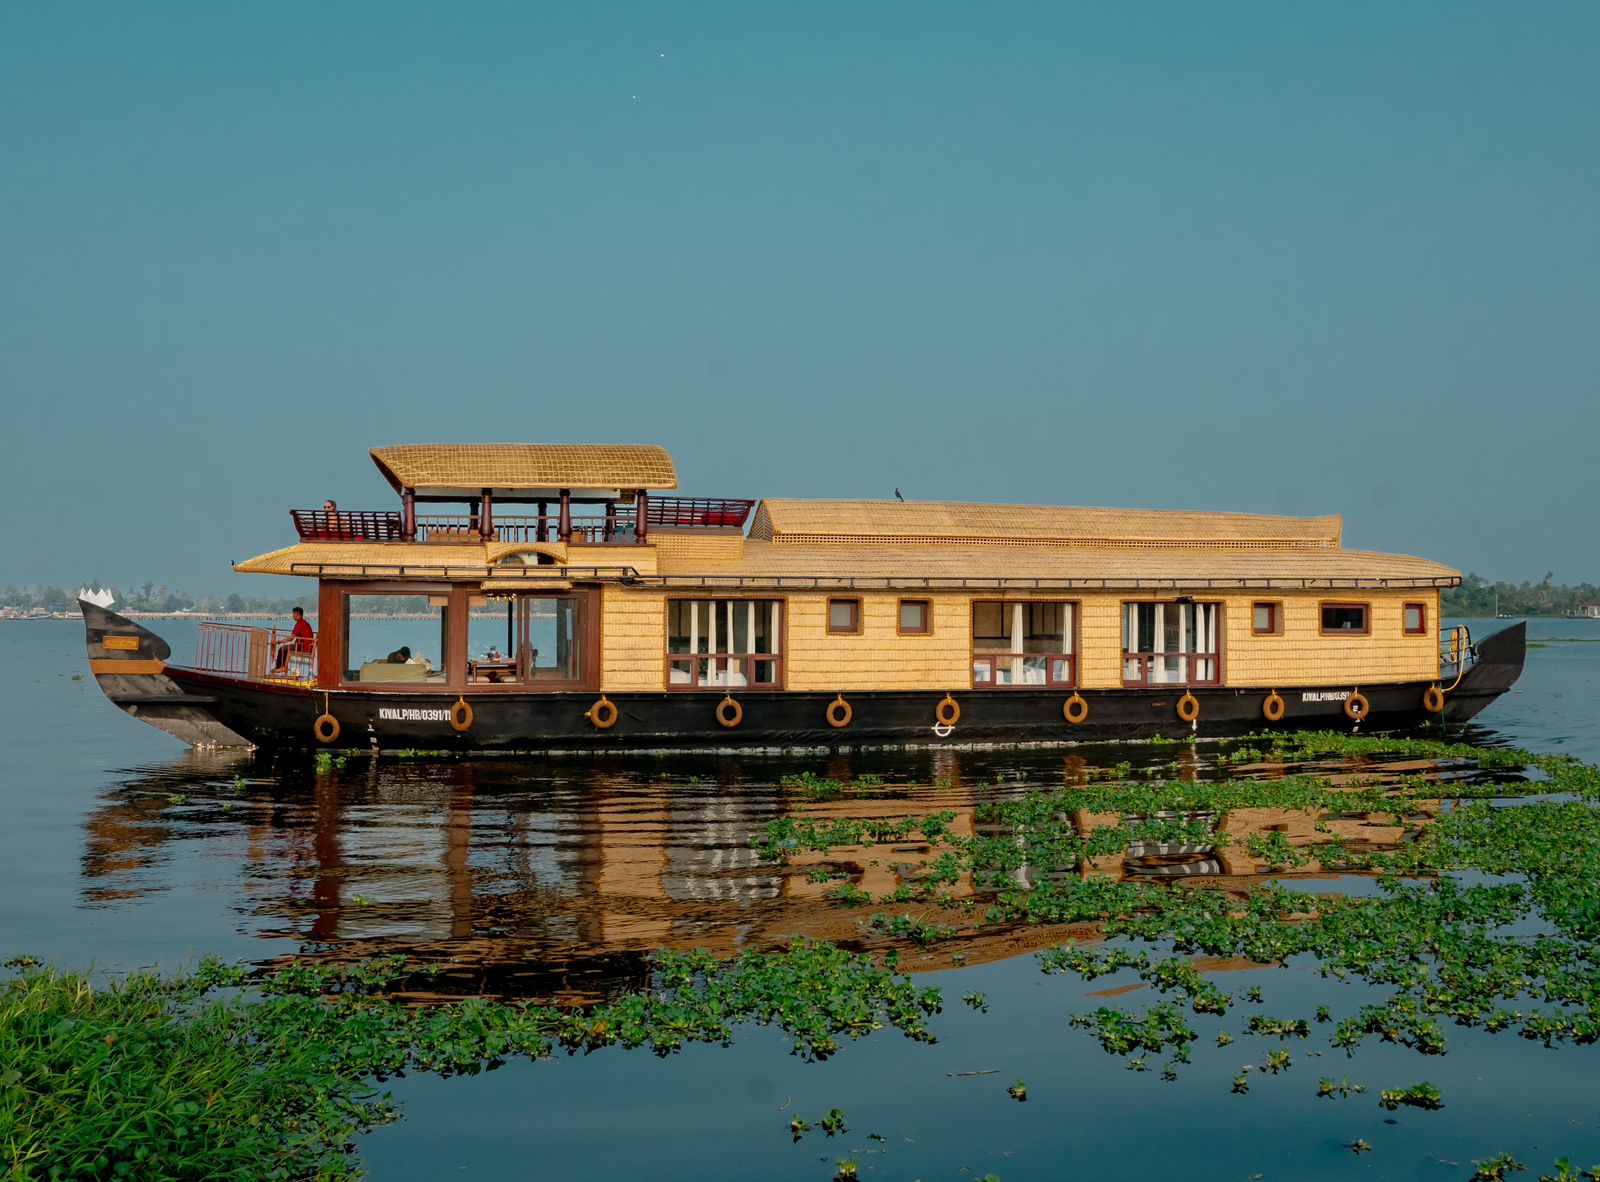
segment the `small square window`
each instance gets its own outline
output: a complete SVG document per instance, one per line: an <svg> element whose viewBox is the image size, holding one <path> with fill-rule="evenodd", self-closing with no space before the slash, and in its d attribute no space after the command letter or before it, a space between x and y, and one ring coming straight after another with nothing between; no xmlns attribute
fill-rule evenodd
<svg viewBox="0 0 1600 1182"><path fill-rule="evenodd" d="M827 631L831 634L855 634L861 632L861 600L852 598L837 598L828 600L828 620Z"/></svg>
<svg viewBox="0 0 1600 1182"><path fill-rule="evenodd" d="M928 634L931 629L931 605L928 600L900 600L898 616L898 631L902 634Z"/></svg>
<svg viewBox="0 0 1600 1182"><path fill-rule="evenodd" d="M1426 606L1421 603L1406 603L1403 608L1403 630L1406 635L1425 635L1427 631L1426 614Z"/></svg>
<svg viewBox="0 0 1600 1182"><path fill-rule="evenodd" d="M1252 605L1252 632L1256 635L1273 635L1281 632L1280 604L1273 602L1258 602Z"/></svg>
<svg viewBox="0 0 1600 1182"><path fill-rule="evenodd" d="M1321 629L1324 634L1351 633L1364 634L1369 631L1368 618L1368 607L1364 604L1336 604L1331 603L1321 605Z"/></svg>

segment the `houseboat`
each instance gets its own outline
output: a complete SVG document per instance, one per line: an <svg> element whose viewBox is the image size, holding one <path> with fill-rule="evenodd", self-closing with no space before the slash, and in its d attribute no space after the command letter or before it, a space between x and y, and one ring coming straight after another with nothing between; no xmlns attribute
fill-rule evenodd
<svg viewBox="0 0 1600 1182"><path fill-rule="evenodd" d="M1460 572L1424 559L1344 549L1341 518L901 501L737 499L678 496L675 465L662 447L629 445L437 444L378 447L370 455L399 498L389 510L293 509L296 542L235 565L236 571L316 580L315 629L202 623L192 663L173 664L169 645L137 622L83 601L90 667L107 696L128 713L193 745L505 751L1036 743L1237 733L1266 726L1399 728L1474 717L1519 677L1526 647L1521 623L1475 644L1463 629L1440 630L1439 589L1459 583Z"/></svg>

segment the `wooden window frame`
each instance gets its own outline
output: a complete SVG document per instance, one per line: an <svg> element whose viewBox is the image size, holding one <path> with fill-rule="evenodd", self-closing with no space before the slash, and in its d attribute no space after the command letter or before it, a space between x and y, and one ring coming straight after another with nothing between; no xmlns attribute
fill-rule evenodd
<svg viewBox="0 0 1600 1182"><path fill-rule="evenodd" d="M896 627L897 635L906 636L928 636L933 634L933 601L927 598L903 597L896 601ZM907 628L903 626L903 611L905 604L922 604L924 611L924 625L920 628Z"/></svg>
<svg viewBox="0 0 1600 1182"><path fill-rule="evenodd" d="M1401 622L1403 635L1410 636L1425 636L1429 635L1428 612L1427 603L1420 601L1407 601L1402 604ZM1413 608L1418 610L1420 621L1420 627L1413 629L1406 626L1406 613Z"/></svg>
<svg viewBox="0 0 1600 1182"><path fill-rule="evenodd" d="M1284 634L1284 605L1282 601L1264 601L1259 600L1251 602L1251 636L1278 636ZM1257 628L1255 622L1255 612L1258 607L1268 607L1271 612L1271 625L1268 629L1262 630Z"/></svg>
<svg viewBox="0 0 1600 1182"><path fill-rule="evenodd" d="M862 598L858 596L829 596L825 602L825 629L827 634L835 636L862 635L864 631L864 606ZM853 605L853 628L835 628L832 621L832 608L835 603L849 603Z"/></svg>
<svg viewBox="0 0 1600 1182"><path fill-rule="evenodd" d="M477 684L467 681L468 615L472 598L486 594L480 582L419 585L410 581L324 581L319 585L318 686L381 694L439 693L442 689L457 694L489 696L522 693L586 692L599 689L602 664L602 633L603 597L597 587L576 587L570 590L529 592L540 597L582 598L586 601L584 626L580 635L584 653L581 679ZM350 595L447 595L448 627L444 659L445 681L426 683L370 683L345 679L345 611ZM331 629L323 621L333 621Z"/></svg>
<svg viewBox="0 0 1600 1182"><path fill-rule="evenodd" d="M731 594L713 592L708 594L675 594L664 597L662 609L662 642L664 647L670 641L672 604L676 602L691 602L725 600L776 603L780 609L779 627L777 631L778 653L772 654L773 680L771 684L748 684L742 687L706 686L695 684L693 680L686 684L674 684L671 679L672 661L714 654L689 654L664 652L662 668L663 686L666 691L674 693L696 692L716 694L741 693L766 693L784 690L786 683L790 620L793 613L788 595L755 593ZM749 656L754 654L727 654L723 657Z"/></svg>
<svg viewBox="0 0 1600 1182"><path fill-rule="evenodd" d="M1128 653L1125 649L1121 652L1119 663L1124 688L1151 688L1162 689L1193 686L1223 686L1227 684L1227 606L1225 600L1208 598L1203 599L1190 596L1193 605L1209 605L1215 610L1216 633L1215 652L1181 654L1190 658L1185 665L1192 673L1195 657L1209 658L1214 662L1215 677L1211 679L1198 679L1191 677L1179 682L1152 682L1148 680L1148 663L1144 664L1147 675L1144 679L1129 680L1126 675L1128 657L1147 657L1155 654ZM1122 649L1122 630L1126 625L1127 609L1130 604L1179 604L1179 598L1141 598L1120 600L1118 608L1118 646ZM1180 654L1168 653L1160 655L1174 656Z"/></svg>
<svg viewBox="0 0 1600 1182"><path fill-rule="evenodd" d="M1082 600L1066 598L999 598L981 597L967 601L968 663L971 672L971 684L974 691L1013 692L1018 690L1053 691L1078 688L1080 678ZM1004 608L1020 604L1025 607L1033 604L1064 605L1072 609L1072 653L1020 653L1001 650L977 650L974 623L975 611L979 604L997 604ZM990 662L991 673L997 660L1024 657L1045 658L1049 661L1065 659L1069 676L1065 679L1049 678L1050 663L1046 665L1047 679L1044 683L1018 683L1002 684L994 680L982 681L978 679L975 666L981 660Z"/></svg>
<svg viewBox="0 0 1600 1182"><path fill-rule="evenodd" d="M1326 600L1318 602L1318 613L1319 635L1326 637L1357 636L1371 636L1372 620L1372 604L1368 601ZM1329 629L1325 626L1324 611L1329 608L1358 608L1362 610L1364 618L1364 626L1360 629Z"/></svg>

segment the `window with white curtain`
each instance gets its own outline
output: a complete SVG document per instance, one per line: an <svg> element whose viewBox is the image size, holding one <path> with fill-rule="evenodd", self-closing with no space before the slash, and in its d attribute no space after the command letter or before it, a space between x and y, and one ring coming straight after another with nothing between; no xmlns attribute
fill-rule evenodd
<svg viewBox="0 0 1600 1182"><path fill-rule="evenodd" d="M756 687L772 689L782 687L782 658L781 649L782 600L730 599L673 599L668 602L667 660L669 689Z"/></svg>
<svg viewBox="0 0 1600 1182"><path fill-rule="evenodd" d="M1002 688L1036 686L1071 686L1076 684L1075 642L1076 603L1056 601L977 601L973 603L972 642L973 685L978 688Z"/></svg>
<svg viewBox="0 0 1600 1182"><path fill-rule="evenodd" d="M1166 602L1129 602L1124 605L1123 638L1124 684L1216 684L1220 675L1218 636L1219 604L1190 601Z"/></svg>

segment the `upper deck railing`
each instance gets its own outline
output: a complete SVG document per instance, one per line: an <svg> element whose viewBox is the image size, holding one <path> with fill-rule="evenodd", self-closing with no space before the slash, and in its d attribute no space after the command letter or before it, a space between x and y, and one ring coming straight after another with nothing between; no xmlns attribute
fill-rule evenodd
<svg viewBox="0 0 1600 1182"><path fill-rule="evenodd" d="M385 542L414 540L420 542L476 541L484 539L483 520L478 514L417 514L413 539L406 536L404 515L399 511L291 509L290 513L301 541L356 542ZM755 504L752 499L651 497L645 503L646 528L741 530ZM608 512L587 506L567 516L572 540L585 542L636 541L637 515L629 506L617 507ZM531 514L490 514L488 540L507 542L543 542L560 540L562 518L556 513Z"/></svg>

